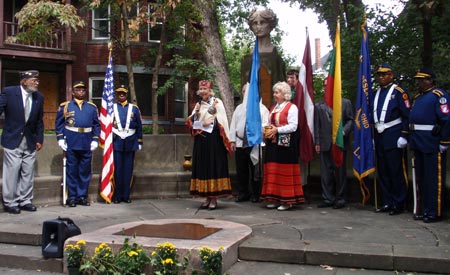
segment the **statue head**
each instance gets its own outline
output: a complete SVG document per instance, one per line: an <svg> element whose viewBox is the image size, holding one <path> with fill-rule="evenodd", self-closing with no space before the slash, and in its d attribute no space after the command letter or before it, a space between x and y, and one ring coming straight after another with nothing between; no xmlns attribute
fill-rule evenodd
<svg viewBox="0 0 450 275"><path fill-rule="evenodd" d="M264 37L269 37L270 33L276 26L278 22L278 19L275 13L270 9L260 10L254 9L250 14L248 21L250 28L255 35L259 38Z"/></svg>

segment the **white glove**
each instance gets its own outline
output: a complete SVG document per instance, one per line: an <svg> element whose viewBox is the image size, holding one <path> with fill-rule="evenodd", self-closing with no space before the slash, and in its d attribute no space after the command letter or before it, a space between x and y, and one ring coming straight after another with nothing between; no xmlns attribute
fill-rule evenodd
<svg viewBox="0 0 450 275"><path fill-rule="evenodd" d="M139 144L138 146L138 150L142 150L142 145Z"/></svg>
<svg viewBox="0 0 450 275"><path fill-rule="evenodd" d="M64 139L60 139L59 141L58 139L58 145L63 151L67 151L67 145Z"/></svg>
<svg viewBox="0 0 450 275"><path fill-rule="evenodd" d="M397 147L400 148L405 148L407 146L408 142L405 138L401 137L400 136L397 142Z"/></svg>
<svg viewBox="0 0 450 275"><path fill-rule="evenodd" d="M440 145L439 144L439 149L441 153L444 153L449 147L450 146Z"/></svg>
<svg viewBox="0 0 450 275"><path fill-rule="evenodd" d="M98 142L94 141L92 141L90 146L90 150L93 151L97 149L98 147Z"/></svg>

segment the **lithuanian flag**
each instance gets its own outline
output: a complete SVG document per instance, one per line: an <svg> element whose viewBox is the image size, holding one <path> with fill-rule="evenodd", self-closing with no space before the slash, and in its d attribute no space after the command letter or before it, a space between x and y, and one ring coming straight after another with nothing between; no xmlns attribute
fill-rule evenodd
<svg viewBox="0 0 450 275"><path fill-rule="evenodd" d="M342 92L341 75L341 58L340 35L340 21L338 18L337 22L336 33L333 51L332 50L329 72L326 80L325 97L325 103L332 109L332 148L333 158L336 166L339 167L342 165L343 157L343 151L344 143L342 129L342 97L341 90Z"/></svg>

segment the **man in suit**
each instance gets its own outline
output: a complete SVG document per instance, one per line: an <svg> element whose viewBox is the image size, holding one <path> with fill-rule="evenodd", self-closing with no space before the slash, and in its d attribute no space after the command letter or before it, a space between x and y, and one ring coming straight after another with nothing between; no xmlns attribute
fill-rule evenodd
<svg viewBox="0 0 450 275"><path fill-rule="evenodd" d="M55 123L55 131L57 136L58 144L62 150L67 152L66 172L68 191L68 198L66 204L70 207L75 207L78 205L89 206L88 193L89 185L92 174L91 167L92 153L98 146L98 141L100 133L100 126L97 108L95 104L86 100L86 95L87 87L83 81L74 81L72 89L73 100L61 103L58 110Z"/></svg>
<svg viewBox="0 0 450 275"><path fill-rule="evenodd" d="M328 207L332 207L335 209L343 208L346 202L345 195L347 183L346 164L346 157L348 148L350 148L349 139L353 126L353 108L350 100L343 98L342 101L342 114L344 143L343 162L341 166L336 168L333 161L332 150L332 109L324 102L316 103L315 108L314 122L315 128L315 149L318 154L320 154L321 170L321 180L323 203L318 205L319 208Z"/></svg>
<svg viewBox="0 0 450 275"><path fill-rule="evenodd" d="M130 195L132 182L135 152L142 149L143 141L142 123L140 110L137 106L128 102L127 99L128 89L123 85L115 90L116 103L114 105L114 116L113 131L114 135L113 139L114 157L114 181L115 187L113 201L116 204L122 202L131 203Z"/></svg>
<svg viewBox="0 0 450 275"><path fill-rule="evenodd" d="M39 80L39 71L25 71L20 73L20 86L13 86L5 87L0 97L0 114L4 113L5 115L3 131L1 139L1 143L4 148L3 177L2 191L4 210L9 213L14 214L20 214L21 210L26 211L36 211L36 207L32 204L34 179L34 170L36 151L39 151L43 145L43 104L44 98L42 94L38 92Z"/></svg>

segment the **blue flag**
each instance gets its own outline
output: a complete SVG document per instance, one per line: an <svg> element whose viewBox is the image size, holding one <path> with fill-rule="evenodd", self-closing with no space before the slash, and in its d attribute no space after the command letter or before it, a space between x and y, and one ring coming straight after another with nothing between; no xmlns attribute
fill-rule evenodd
<svg viewBox="0 0 450 275"><path fill-rule="evenodd" d="M262 141L262 125L260 111L259 79L259 73L260 63L258 49L258 40L256 40L253 52L251 69L250 76L249 91L247 104L246 125L246 129L247 139L249 147L251 147L260 144Z"/></svg>
<svg viewBox="0 0 450 275"><path fill-rule="evenodd" d="M371 76L370 58L369 47L369 42L366 21L362 26L363 35L360 50L358 84L357 95L355 107L355 118L353 154L353 167L354 174L360 182L363 195L363 205L368 199L370 194L364 184L364 178L376 171L375 170L375 157L373 135L372 128L373 122L371 109L373 98Z"/></svg>

